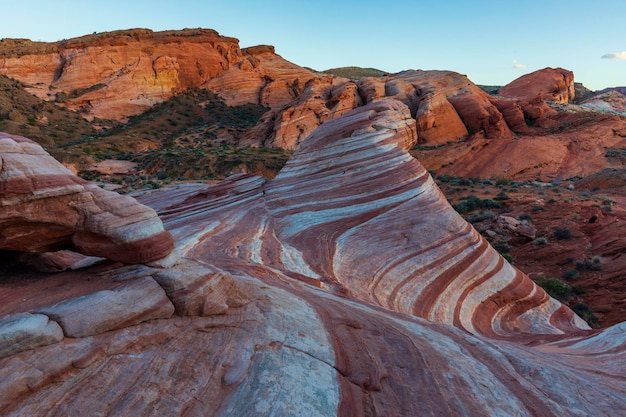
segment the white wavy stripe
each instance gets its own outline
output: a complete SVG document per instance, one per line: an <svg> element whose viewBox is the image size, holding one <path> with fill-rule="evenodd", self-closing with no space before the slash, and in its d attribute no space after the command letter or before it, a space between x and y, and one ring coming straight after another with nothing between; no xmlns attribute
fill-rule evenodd
<svg viewBox="0 0 626 417"><path fill-rule="evenodd" d="M282 244L281 256L281 260L286 269L318 280L321 278L318 274L313 271L305 261L302 252L284 242Z"/></svg>
<svg viewBox="0 0 626 417"><path fill-rule="evenodd" d="M149 265L164 268L168 268L174 265L197 245L201 243L205 239L205 235L210 233L222 223L218 221L212 221L204 225L202 229L198 230L196 224L196 233L191 233L183 234L181 230L171 233L176 236L175 241L175 246L172 252L166 257L150 263Z"/></svg>
<svg viewBox="0 0 626 417"><path fill-rule="evenodd" d="M421 187L417 189L412 189L395 195L369 202L344 207L312 211L305 211L286 216L282 219L287 225L280 234L282 238L292 236L303 230L308 229L326 223L355 216L404 201L413 197L420 191Z"/></svg>
<svg viewBox="0 0 626 417"><path fill-rule="evenodd" d="M268 226L268 220L267 216L264 216L261 221L261 223L254 234L251 239L247 244L249 255L250 261L259 264L264 264L263 259L261 253L263 246L263 238L267 232Z"/></svg>
<svg viewBox="0 0 626 417"><path fill-rule="evenodd" d="M366 204L370 204L381 199L375 200L376 193L391 193L404 187L408 184L420 180L412 177L411 177L403 181L395 183L391 186L386 188L374 188L364 189L364 192L349 194L333 193L332 190L324 190L319 187L311 188L309 194L302 190L296 197L301 198L311 194L312 199L296 204L290 204L283 206L278 205L271 210L278 215L279 213L313 205L319 205L322 210L323 205L332 205L344 203L346 207L353 207L352 202L360 199L371 200ZM423 187L419 186L412 189L418 194L423 191ZM390 197L384 197L382 199L386 199Z"/></svg>
<svg viewBox="0 0 626 417"><path fill-rule="evenodd" d="M552 334L563 334L563 332L552 325L549 321L553 313L561 307L561 304L550 298L543 303L527 311L521 315L515 317L516 325L521 333L522 332ZM533 299L539 290L535 283L531 292L524 298L517 300L517 303L511 303L497 311L492 320L492 328L496 334L505 335L509 333L503 329L503 320L507 318L511 309L516 307L520 303ZM514 279L516 272L510 265L506 264L503 270L510 269L511 273L511 283ZM497 284L503 282L498 280L492 280ZM501 286L503 290L508 284Z"/></svg>
<svg viewBox="0 0 626 417"><path fill-rule="evenodd" d="M399 296L396 300L394 307L401 311L408 313L412 312L416 300L428 286L433 285L437 286L436 282L439 277L458 264L476 249L480 242L466 246L461 252L445 261L437 259L446 255L445 251L432 251L440 257L434 257L416 262L416 268L426 264L430 266L424 273L408 282L401 287L398 292ZM428 319L441 322L444 318L437 315L433 308L428 314ZM442 321L449 324L453 324L451 320L449 321ZM454 309L452 306L452 313Z"/></svg>
<svg viewBox="0 0 626 417"><path fill-rule="evenodd" d="M442 289L433 305L431 312L431 317L436 317L436 320L447 323L453 323L455 310L457 305L461 304L465 306L465 299L460 298L465 290L473 284L495 269L498 263L499 256L489 247L478 258L466 267L447 287ZM471 316L465 317L461 316L461 323L471 323ZM485 268L479 268L475 266L484 263L485 259L489 259L489 265ZM478 248L482 243L480 239L479 242L474 246L474 250L478 250ZM485 294L485 298L478 302L481 302L491 295ZM489 279L497 279L496 274ZM473 306L474 310L478 304L474 304Z"/></svg>

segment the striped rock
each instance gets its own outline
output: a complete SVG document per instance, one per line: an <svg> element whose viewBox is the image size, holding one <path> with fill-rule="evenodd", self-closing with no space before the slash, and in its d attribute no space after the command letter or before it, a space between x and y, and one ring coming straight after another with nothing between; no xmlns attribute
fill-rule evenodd
<svg viewBox="0 0 626 417"><path fill-rule="evenodd" d="M589 328L566 307L551 298L525 275L511 266L467 223L453 210L428 173L407 151L416 141L415 122L406 106L398 101L388 99L372 103L327 122L309 136L276 178L266 183L258 177L240 177L213 188L198 191L176 206L161 212L161 216L178 241L183 243L172 256L186 256L207 261L228 270L259 265L351 297L396 311L459 327L474 334L505 336L523 333L561 334L565 331Z"/></svg>
<svg viewBox="0 0 626 417"><path fill-rule="evenodd" d="M27 252L45 252L63 249L74 249L81 253L132 263L145 262L161 258L171 251L173 244L171 236L164 229L154 210L139 204L132 198L105 191L77 177L49 155L36 143L23 137L0 133L0 249Z"/></svg>
<svg viewBox="0 0 626 417"><path fill-rule="evenodd" d="M105 276L123 282L152 275L175 301L178 315L34 349L0 359L0 414L8 416L53 415L370 416L384 415L473 416L620 416L626 414L626 332L623 324L601 331L586 330L585 324L507 263L453 211L421 165L406 153L415 139L415 124L406 105L385 99L328 122L309 137L280 174L271 181L241 174L217 185L181 184L145 192L136 198L158 210L176 241L174 252L148 266L109 267ZM19 313L23 305L10 299L24 293L12 288L4 298L0 286L0 307L12 314ZM205 308L202 298L219 302L222 308ZM69 280L78 270L58 274ZM103 274L89 269L81 274Z"/></svg>

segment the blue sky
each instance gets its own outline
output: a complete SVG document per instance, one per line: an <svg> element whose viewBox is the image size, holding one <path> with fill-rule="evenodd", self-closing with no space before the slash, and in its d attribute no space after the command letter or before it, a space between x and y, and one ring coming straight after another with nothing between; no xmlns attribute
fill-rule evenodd
<svg viewBox="0 0 626 417"><path fill-rule="evenodd" d="M204 27L214 29L224 35L238 38L242 47L263 44L275 45L277 53L296 64L320 70L349 65L373 67L392 72L408 69L443 69L461 72L478 84L503 85L524 74L545 67L561 67L574 71L576 80L595 90L610 86L626 86L626 0L533 0L469 1L457 0L401 1L386 0L373 1L227 0L170 1L118 0L54 0L2 0L0 38L18 37L44 41L53 41L98 32L140 27L158 30Z"/></svg>

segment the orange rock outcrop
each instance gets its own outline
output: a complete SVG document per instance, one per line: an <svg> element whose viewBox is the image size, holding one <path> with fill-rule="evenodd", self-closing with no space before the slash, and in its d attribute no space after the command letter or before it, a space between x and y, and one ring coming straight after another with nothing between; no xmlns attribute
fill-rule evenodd
<svg viewBox="0 0 626 417"><path fill-rule="evenodd" d="M341 115L351 109L373 102L389 98L398 99L410 108L412 117L416 119L419 144L436 145L462 140L474 135L490 138L509 138L513 135L501 113L488 95L463 75L448 71L405 71L378 78L366 78L356 81L327 76L310 80L301 95L282 108L276 108L265 114L259 124L244 137L244 143L254 145L277 146L290 149L295 149L314 130L326 121Z"/></svg>
<svg viewBox="0 0 626 417"><path fill-rule="evenodd" d="M223 93L230 105L234 102L232 96L233 86L239 97L236 101L261 103L271 106L285 104L314 73L292 64L275 54L272 47L255 47L241 50L237 39L223 36L211 29L187 29L180 31L154 32L148 29L134 29L92 35L51 43L32 42L28 40L12 39L0 39L0 73L19 80L27 85L28 90L42 99L55 101L59 104L83 113L88 117L112 118L121 120L144 111L153 105L168 99L178 92L195 87L209 87ZM221 75L217 81L210 81Z"/></svg>
<svg viewBox="0 0 626 417"><path fill-rule="evenodd" d="M531 99L539 97L543 100L564 103L570 102L575 98L574 77L573 72L562 68L546 68L525 75L520 77L503 87L498 91L498 95L511 98L522 99Z"/></svg>

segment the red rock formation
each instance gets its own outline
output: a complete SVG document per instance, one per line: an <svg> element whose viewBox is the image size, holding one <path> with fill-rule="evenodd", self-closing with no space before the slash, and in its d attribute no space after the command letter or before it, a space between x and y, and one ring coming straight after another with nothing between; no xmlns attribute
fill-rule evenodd
<svg viewBox="0 0 626 417"><path fill-rule="evenodd" d="M574 84L574 76L573 72L560 68L546 68L525 75L518 78L500 89L498 95L505 97L520 99L531 99L539 97L543 100L563 103L567 103L573 100L575 95Z"/></svg>
<svg viewBox="0 0 626 417"><path fill-rule="evenodd" d="M61 249L74 248L84 254L104 257L125 262L135 263L146 262L164 257L171 251L173 244L171 236L164 229L154 210L139 204L131 198L106 191L75 176L61 164L48 155L38 144L26 138L0 133L0 249L27 252L47 252Z"/></svg>
<svg viewBox="0 0 626 417"><path fill-rule="evenodd" d="M233 106L249 103L256 103L271 107L281 107L299 96L302 92L307 81L316 77L315 73L287 61L275 53L272 46L259 46L255 47L242 49L242 56L241 60L202 85L224 97L226 104Z"/></svg>
<svg viewBox="0 0 626 417"><path fill-rule="evenodd" d="M0 413L6 416L51 414L168 415L579 415L618 415L624 413L626 358L623 324L601 332L585 331L583 322L507 263L452 210L423 167L406 152L416 142L415 123L408 108L398 101L381 100L329 121L311 135L280 174L272 180L240 175L218 185L184 184L148 192L140 199L158 209L177 243L172 255L149 266L121 267L111 264L80 272L93 279L76 281L70 296L102 290L109 286L127 289L125 282L155 280L163 285L181 314L203 314L207 317L172 317L28 350L0 359ZM0 288L0 314L47 311L49 302L73 304L62 291L49 292L40 276ZM79 273L72 271L49 278L61 291ZM214 308L201 307L216 293ZM127 300L140 295L126 291Z"/></svg>
<svg viewBox="0 0 626 417"><path fill-rule="evenodd" d="M3 39L0 43L0 73L22 81L30 92L45 100L52 100L71 109L83 112L89 117L121 119L144 111L153 105L168 99L178 92L194 87L207 86L223 94L229 104L251 102L269 105L283 105L297 95L306 81L314 76L312 72L292 64L275 54L272 47L257 47L240 50L237 39L225 37L210 29L187 29L180 31L153 32L147 29L136 29L92 35L53 43L32 42L27 40Z"/></svg>
<svg viewBox="0 0 626 417"><path fill-rule="evenodd" d="M539 119L544 126L557 125L555 129L547 129L534 126L520 127L513 127L514 131L527 133L515 138L498 140L477 139L460 143L451 144L443 148L415 151L415 155L429 171L433 171L440 175L488 178L502 177L518 180L535 180L539 178L543 181L560 180L578 176L586 176L600 171L607 167L620 167L622 162L606 158L608 148L620 149L626 147L626 138L619 133L626 127L626 120L620 117L583 111L572 112L564 111L557 112L551 109L554 113L553 118ZM504 109L505 118L512 119ZM497 105L503 110L502 102Z"/></svg>
<svg viewBox="0 0 626 417"><path fill-rule="evenodd" d="M311 80L307 85L302 95L283 108L277 108L267 113L255 128L244 137L244 143L295 149L314 130L324 122L362 105L387 98L393 98L401 101L409 107L412 115L416 119L419 143L433 145L458 141L474 135L490 138L511 138L512 134L503 117L488 95L464 76L457 73L446 71L405 71L379 78L365 78L356 82L330 77Z"/></svg>

